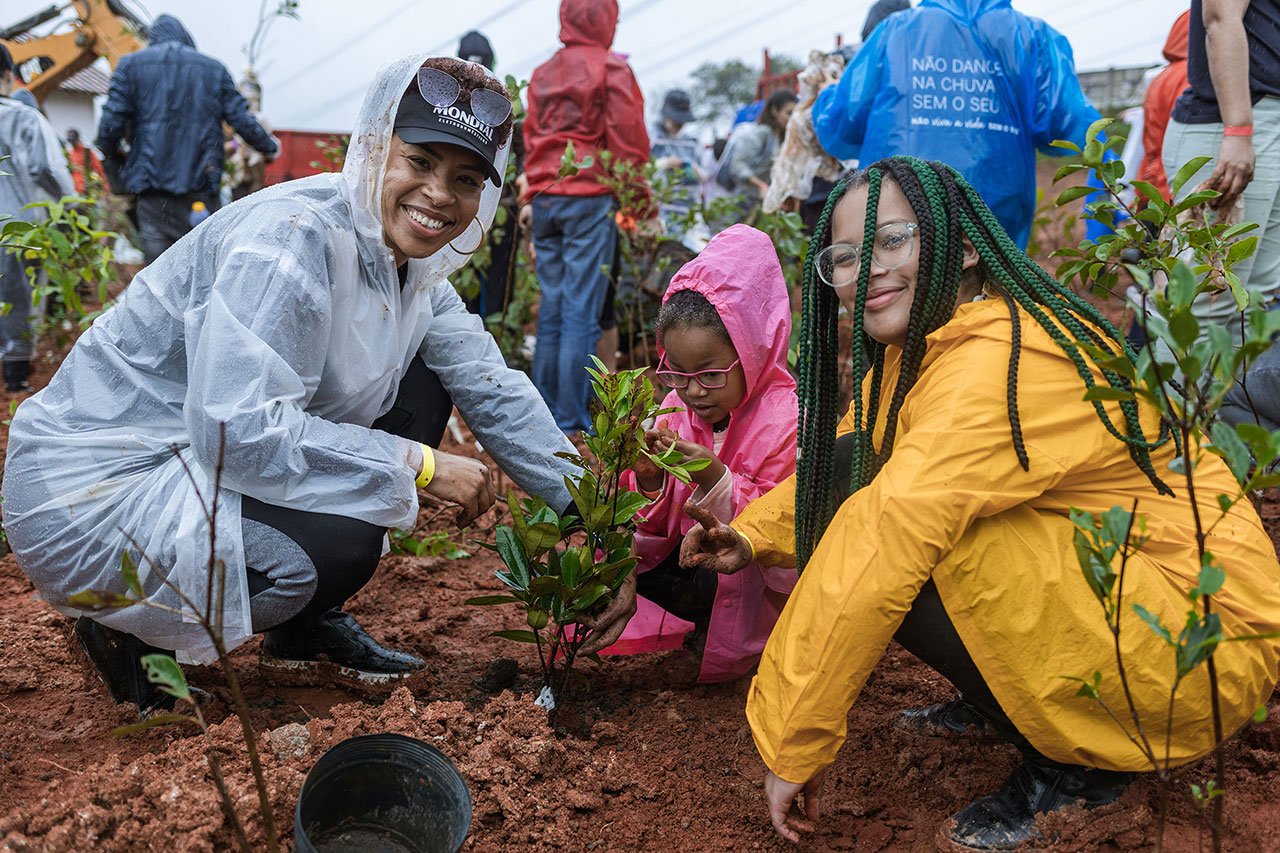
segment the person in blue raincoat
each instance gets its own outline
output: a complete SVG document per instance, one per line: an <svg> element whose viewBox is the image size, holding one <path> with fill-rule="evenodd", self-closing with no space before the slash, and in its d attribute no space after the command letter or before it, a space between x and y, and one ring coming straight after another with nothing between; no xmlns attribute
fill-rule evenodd
<svg viewBox="0 0 1280 853"><path fill-rule="evenodd" d="M1012 9L1011 0L922 0L918 7L889 16L873 33L846 69L838 83L822 91L813 109L814 128L822 147L839 159L872 162L891 155L908 155L945 162L958 170L979 192L1009 234L1024 248L1029 239L1036 198L1035 152L1067 153L1048 146L1058 138L1083 144L1088 126L1100 116L1079 87L1070 46L1065 37L1043 22Z"/></svg>

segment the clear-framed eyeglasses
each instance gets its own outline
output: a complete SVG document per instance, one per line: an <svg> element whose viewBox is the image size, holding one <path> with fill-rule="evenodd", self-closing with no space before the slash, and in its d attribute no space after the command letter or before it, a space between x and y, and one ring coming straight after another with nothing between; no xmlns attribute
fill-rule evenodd
<svg viewBox="0 0 1280 853"><path fill-rule="evenodd" d="M459 100L461 93L461 83L449 73L433 67L423 67L418 70L417 81L419 91L424 100L437 108L444 109L453 105ZM502 125L512 114L512 102L507 96L487 88L475 88L470 95L470 110L475 117L490 127Z"/></svg>
<svg viewBox="0 0 1280 853"><path fill-rule="evenodd" d="M884 270L892 270L908 262L915 253L916 233L919 227L918 223L889 223L876 228L871 257L873 264ZM862 252L862 246L836 242L820 251L814 261L820 279L830 287L842 287L855 283L858 277Z"/></svg>

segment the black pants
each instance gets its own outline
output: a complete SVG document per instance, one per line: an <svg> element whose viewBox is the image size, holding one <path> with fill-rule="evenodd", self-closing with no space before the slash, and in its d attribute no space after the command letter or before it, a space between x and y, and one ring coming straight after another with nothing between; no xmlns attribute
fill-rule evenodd
<svg viewBox="0 0 1280 853"><path fill-rule="evenodd" d="M705 569L692 570L683 568L678 564L679 549L677 548L655 567L637 575L637 592L675 616L698 625L704 625L709 621L718 585L718 575Z"/></svg>
<svg viewBox="0 0 1280 853"><path fill-rule="evenodd" d="M303 625L346 601L371 580L381 557L384 528L357 519L274 506L244 495L241 502L251 609L256 631ZM437 448L443 436L453 404L438 377L417 357L401 382L394 406L372 427Z"/></svg>
<svg viewBox="0 0 1280 853"><path fill-rule="evenodd" d="M146 264L151 264L164 252L192 229L190 220L192 205L198 201L204 203L208 211L212 212L219 207L219 198L202 193L191 193L180 195L158 192L144 192L137 196L137 225Z"/></svg>
<svg viewBox="0 0 1280 853"><path fill-rule="evenodd" d="M514 284L510 276L512 256L517 250L516 242L518 210L513 206L504 206L508 216L505 226L491 230L488 237L489 263L476 269L476 275L479 282L479 291L474 298L467 300L467 309L484 319L495 313L503 312L510 301Z"/></svg>

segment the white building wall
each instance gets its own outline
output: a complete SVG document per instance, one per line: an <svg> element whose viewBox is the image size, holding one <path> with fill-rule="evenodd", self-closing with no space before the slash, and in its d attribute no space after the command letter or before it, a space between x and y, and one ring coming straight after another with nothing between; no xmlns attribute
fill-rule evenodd
<svg viewBox="0 0 1280 853"><path fill-rule="evenodd" d="M99 110L95 97L89 94L60 91L54 91L45 98L42 106L47 117L60 137L65 139L66 130L76 127L85 141L92 143L96 133Z"/></svg>

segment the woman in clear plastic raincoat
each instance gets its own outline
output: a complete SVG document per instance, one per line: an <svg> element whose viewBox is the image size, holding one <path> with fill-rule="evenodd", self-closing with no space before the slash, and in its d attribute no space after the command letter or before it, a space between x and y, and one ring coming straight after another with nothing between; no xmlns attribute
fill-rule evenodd
<svg viewBox="0 0 1280 853"><path fill-rule="evenodd" d="M8 217L30 221L41 221L48 218L47 210L25 207L36 202L55 201L75 190L56 132L41 113L12 97L17 74L11 53L0 43L0 224ZM27 381L36 335L36 324L43 314L43 305L33 305L31 280L28 276L29 263L19 255L0 249L0 302L9 305L7 312L0 316L0 356L6 388L12 393L30 391Z"/></svg>
<svg viewBox="0 0 1280 853"><path fill-rule="evenodd" d="M789 838L806 822L791 806L802 791L808 819L817 818L823 776L844 741L848 712L892 638L952 682L963 698L903 715L902 726L924 734L954 736L974 726L989 727L1020 750L1024 762L1002 790L963 809L940 830L941 849L1003 850L1040 841L1034 817L1079 800L1092 807L1118 798L1133 772L1153 768L1122 727L1070 680L1101 673L1101 696L1111 709L1126 708L1110 628L1076 558L1072 507L1096 514L1135 504L1145 520L1145 543L1129 558L1122 605L1141 604L1178 632L1200 573L1193 510L1182 482L1170 469L1175 448L1146 404L1084 401L1086 386L1125 387L1117 372L1107 378L1082 343L1131 359L1124 337L1091 305L1049 277L1011 241L973 187L944 164L894 156L838 183L817 225L806 280L799 386L801 400L798 474L751 503L729 526L691 529L681 549L684 565L732 572L752 562L804 568L771 636L748 696L747 713L759 753L769 769L765 787L775 828ZM1223 730L1233 733L1271 696L1280 668L1280 571L1272 545L1248 500L1221 511L1216 496L1239 491L1223 460L1207 454L1197 464L1196 501L1209 529L1206 547L1227 575L1212 604L1226 638L1274 637L1219 645L1215 652ZM1169 725L1175 653L1130 611L1121 641L1133 701L1161 761L1175 767L1206 755L1214 746L1208 682L1203 666L1181 681ZM839 400L837 314L842 304L854 319L854 367L868 367L864 388L840 423Z"/></svg>
<svg viewBox="0 0 1280 853"><path fill-rule="evenodd" d="M388 528L412 528L418 513L418 489L461 506L459 525L468 523L494 502L485 468L479 461L435 451L453 400L484 448L523 488L560 507L570 504L557 451L572 449L525 375L507 368L494 341L446 280L484 240L498 203L511 135L511 103L502 84L481 66L454 59L414 57L384 67L366 94L342 173L314 176L270 188L220 210L137 276L120 301L82 336L47 388L21 405L12 421L3 486L5 530L20 565L45 599L77 620L77 633L117 699L154 702L135 661L147 645L176 651L186 660L209 662L214 652L192 615L162 578L203 607L211 546L206 510L216 501L216 551L227 568L222 630L229 649L264 631L262 665L280 680L340 682L381 690L423 665L410 654L382 647L340 605L373 576ZM67 599L83 589L127 591L120 567L125 551L137 562L145 598L183 614L142 606L82 614Z"/></svg>

